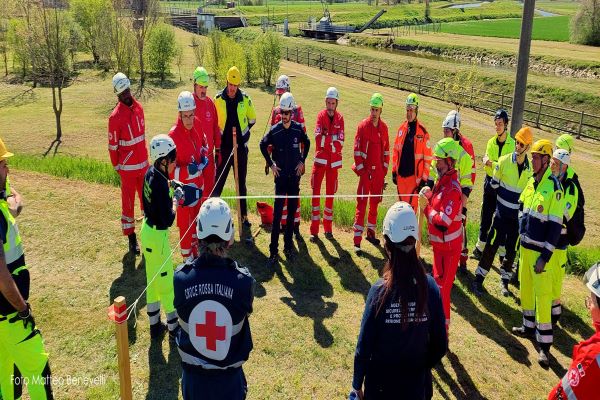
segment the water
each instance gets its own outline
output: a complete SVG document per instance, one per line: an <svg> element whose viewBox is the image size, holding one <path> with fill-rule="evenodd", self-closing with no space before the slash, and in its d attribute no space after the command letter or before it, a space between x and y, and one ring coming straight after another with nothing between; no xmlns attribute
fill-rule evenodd
<svg viewBox="0 0 600 400"><path fill-rule="evenodd" d="M534 11L542 17L555 17L560 15L558 14L557 14L541 10L537 9Z"/></svg>
<svg viewBox="0 0 600 400"><path fill-rule="evenodd" d="M447 7L448 8L452 9L456 9L475 8L480 7L484 4L482 3L471 3L467 4L458 4Z"/></svg>

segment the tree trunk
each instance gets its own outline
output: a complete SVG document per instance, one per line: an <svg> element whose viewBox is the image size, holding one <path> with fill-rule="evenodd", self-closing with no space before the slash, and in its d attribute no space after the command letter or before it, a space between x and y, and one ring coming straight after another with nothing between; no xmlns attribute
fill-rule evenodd
<svg viewBox="0 0 600 400"><path fill-rule="evenodd" d="M143 55L143 47L144 49L143 36L142 38L138 37L138 50L139 56L140 78L140 86L139 90L141 94L141 90L142 91L144 87L145 77L145 71Z"/></svg>
<svg viewBox="0 0 600 400"><path fill-rule="evenodd" d="M52 86L53 104L53 110L55 115L56 127L56 136L45 153L44 152L44 157L48 155L54 146L53 156L55 156L62 141L61 142L62 135L61 116L63 108L62 91L62 87L64 83L64 77L60 85L56 86L54 82Z"/></svg>
<svg viewBox="0 0 600 400"><path fill-rule="evenodd" d="M5 69L5 76L8 76L8 72L7 57L7 51L4 51L3 56L4 65Z"/></svg>

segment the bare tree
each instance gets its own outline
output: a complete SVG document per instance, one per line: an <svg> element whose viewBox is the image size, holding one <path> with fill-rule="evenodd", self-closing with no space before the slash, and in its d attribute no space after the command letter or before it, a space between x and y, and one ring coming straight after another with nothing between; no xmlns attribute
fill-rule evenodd
<svg viewBox="0 0 600 400"><path fill-rule="evenodd" d="M117 72L122 72L131 77L131 71L135 56L136 40L133 31L131 18L125 11L125 0L114 0L114 9L108 21L108 29L110 32L110 47L112 51L112 57L114 61L113 69Z"/></svg>
<svg viewBox="0 0 600 400"><path fill-rule="evenodd" d="M158 22L160 7L158 0L133 0L133 11L132 15L133 21L133 26L136 38L139 60L140 80L140 84L138 88L138 96L143 91L146 75L144 51L146 42L149 37L152 30Z"/></svg>

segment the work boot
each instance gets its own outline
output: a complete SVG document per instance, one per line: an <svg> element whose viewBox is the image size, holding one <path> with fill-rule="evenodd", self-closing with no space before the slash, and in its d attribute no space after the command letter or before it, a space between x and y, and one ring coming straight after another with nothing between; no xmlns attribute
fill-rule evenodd
<svg viewBox="0 0 600 400"><path fill-rule="evenodd" d="M360 245L354 245L354 253L359 256L362 255L362 251L360 247Z"/></svg>
<svg viewBox="0 0 600 400"><path fill-rule="evenodd" d="M508 297L510 294L508 287L509 281L510 280L505 279L501 279L501 292L504 297Z"/></svg>
<svg viewBox="0 0 600 400"><path fill-rule="evenodd" d="M324 234L325 238L329 240L333 240L334 238L333 233L331 232L325 232Z"/></svg>
<svg viewBox="0 0 600 400"><path fill-rule="evenodd" d="M132 233L128 235L129 245L129 251L131 254L140 255L140 247L138 242L137 241L136 234Z"/></svg>
<svg viewBox="0 0 600 400"><path fill-rule="evenodd" d="M539 363L541 367L545 368L545 369L549 367L549 351L543 350L545 349L540 349L539 353L538 354L538 363Z"/></svg>
<svg viewBox="0 0 600 400"><path fill-rule="evenodd" d="M380 241L379 239L375 237L375 232L369 229L367 232L366 239L368 241L375 246L379 246L380 245Z"/></svg>
<svg viewBox="0 0 600 400"><path fill-rule="evenodd" d="M533 336L533 332L529 331L526 327L522 326L517 326L519 327L512 327L512 333L515 335L526 338L530 338Z"/></svg>
<svg viewBox="0 0 600 400"><path fill-rule="evenodd" d="M478 297L482 296L485 292L483 285L484 278L482 275L476 274L472 284L471 288L474 294Z"/></svg>
<svg viewBox="0 0 600 400"><path fill-rule="evenodd" d="M471 256L471 258L476 260L479 261L480 261L483 253L476 247L475 248Z"/></svg>
<svg viewBox="0 0 600 400"><path fill-rule="evenodd" d="M182 328L179 326L178 325L175 329L171 330L169 330L169 341L171 342L175 342L179 331Z"/></svg>
<svg viewBox="0 0 600 400"><path fill-rule="evenodd" d="M320 240L319 239L317 234L312 234L309 236L309 240L311 243L315 243Z"/></svg>
<svg viewBox="0 0 600 400"><path fill-rule="evenodd" d="M150 335L151 339L158 339L162 338L164 334L167 330L167 328L166 324L161 321L158 322L158 323L150 325Z"/></svg>

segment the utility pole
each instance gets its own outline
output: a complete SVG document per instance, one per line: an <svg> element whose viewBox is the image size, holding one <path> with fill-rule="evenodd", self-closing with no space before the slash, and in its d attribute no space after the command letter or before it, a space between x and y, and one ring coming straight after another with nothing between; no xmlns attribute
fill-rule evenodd
<svg viewBox="0 0 600 400"><path fill-rule="evenodd" d="M535 0L524 0L524 5L521 30L517 68L514 90L514 94L512 108L512 113L510 134L513 137L522 126L526 92L531 39L534 11L535 13Z"/></svg>

